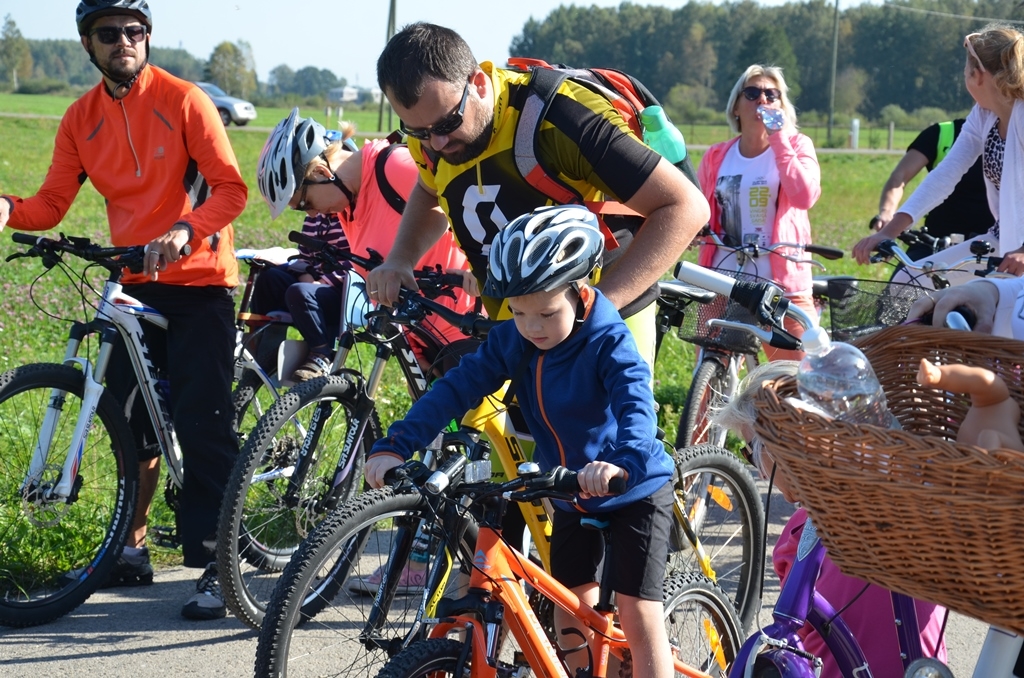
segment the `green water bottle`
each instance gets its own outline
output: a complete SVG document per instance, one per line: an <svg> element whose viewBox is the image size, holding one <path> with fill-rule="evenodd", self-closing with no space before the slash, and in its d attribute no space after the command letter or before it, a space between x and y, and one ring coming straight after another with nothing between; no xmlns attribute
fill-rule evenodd
<svg viewBox="0 0 1024 678"><path fill-rule="evenodd" d="M641 120L644 126L644 142L674 165L678 164L686 158L687 154L686 145L682 134L677 127L668 120L661 106L648 106L640 114Z"/></svg>
<svg viewBox="0 0 1024 678"><path fill-rule="evenodd" d="M644 136L643 141L651 148L678 168L695 186L700 187L696 174L688 157L685 141L681 131L668 120L662 107L657 105L653 105L645 108L639 116L644 127Z"/></svg>

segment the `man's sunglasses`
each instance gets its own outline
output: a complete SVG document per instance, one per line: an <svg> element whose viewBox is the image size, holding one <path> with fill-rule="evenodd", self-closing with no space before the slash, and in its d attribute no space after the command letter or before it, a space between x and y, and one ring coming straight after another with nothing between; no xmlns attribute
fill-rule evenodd
<svg viewBox="0 0 1024 678"><path fill-rule="evenodd" d="M148 28L144 25L128 25L130 26L119 27L107 26L94 29L90 32L89 36L96 36L100 43L107 45L111 45L119 43L123 34L131 44L136 44L144 40L148 32Z"/></svg>
<svg viewBox="0 0 1024 678"><path fill-rule="evenodd" d="M761 88L753 86L744 87L741 94L749 101L758 101L763 93L767 102L772 103L781 98L781 91L775 88Z"/></svg>
<svg viewBox="0 0 1024 678"><path fill-rule="evenodd" d="M407 128L404 122L400 121L400 128L403 133L412 138L425 141L429 139L431 135L436 136L447 136L459 129L463 122L463 116L471 84L467 81L460 103L457 108L433 125L426 128Z"/></svg>

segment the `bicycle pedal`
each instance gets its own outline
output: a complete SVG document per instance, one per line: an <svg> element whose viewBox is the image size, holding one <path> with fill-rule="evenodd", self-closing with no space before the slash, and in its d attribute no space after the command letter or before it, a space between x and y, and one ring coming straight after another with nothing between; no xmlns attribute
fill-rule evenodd
<svg viewBox="0 0 1024 678"><path fill-rule="evenodd" d="M175 529L171 527L162 526L158 526L151 529L154 543L159 546L171 549L180 549L181 543Z"/></svg>

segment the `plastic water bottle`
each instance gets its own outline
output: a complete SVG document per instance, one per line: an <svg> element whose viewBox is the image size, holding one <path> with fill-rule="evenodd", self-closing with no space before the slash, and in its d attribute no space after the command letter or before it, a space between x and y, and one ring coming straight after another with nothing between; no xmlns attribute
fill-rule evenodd
<svg viewBox="0 0 1024 678"><path fill-rule="evenodd" d="M640 117L644 127L644 142L674 165L683 161L687 155L686 145L682 134L677 127L668 120L661 106L648 106L641 112Z"/></svg>
<svg viewBox="0 0 1024 678"><path fill-rule="evenodd" d="M798 367L797 380L798 390L801 398L839 420L861 424L869 424L885 428L902 428L888 409L884 392L869 362L862 352L854 346L840 342L833 343L822 328L813 328L806 331L802 339L805 356Z"/></svg>
<svg viewBox="0 0 1024 678"><path fill-rule="evenodd" d="M768 131L778 131L782 129L785 123L785 115L783 111L779 109L774 109L761 105L756 109Z"/></svg>

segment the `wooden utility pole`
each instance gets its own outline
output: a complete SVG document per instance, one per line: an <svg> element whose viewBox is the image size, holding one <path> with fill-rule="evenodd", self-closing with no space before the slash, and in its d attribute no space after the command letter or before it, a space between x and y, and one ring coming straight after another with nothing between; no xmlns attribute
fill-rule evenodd
<svg viewBox="0 0 1024 678"><path fill-rule="evenodd" d="M381 92L381 97L378 120L378 132L385 132L384 121L384 111L387 110L387 116L388 117L387 128L388 132L393 129L392 118L392 110L383 92ZM390 0L390 5L387 29L387 42L395 35L396 21L396 0Z"/></svg>

